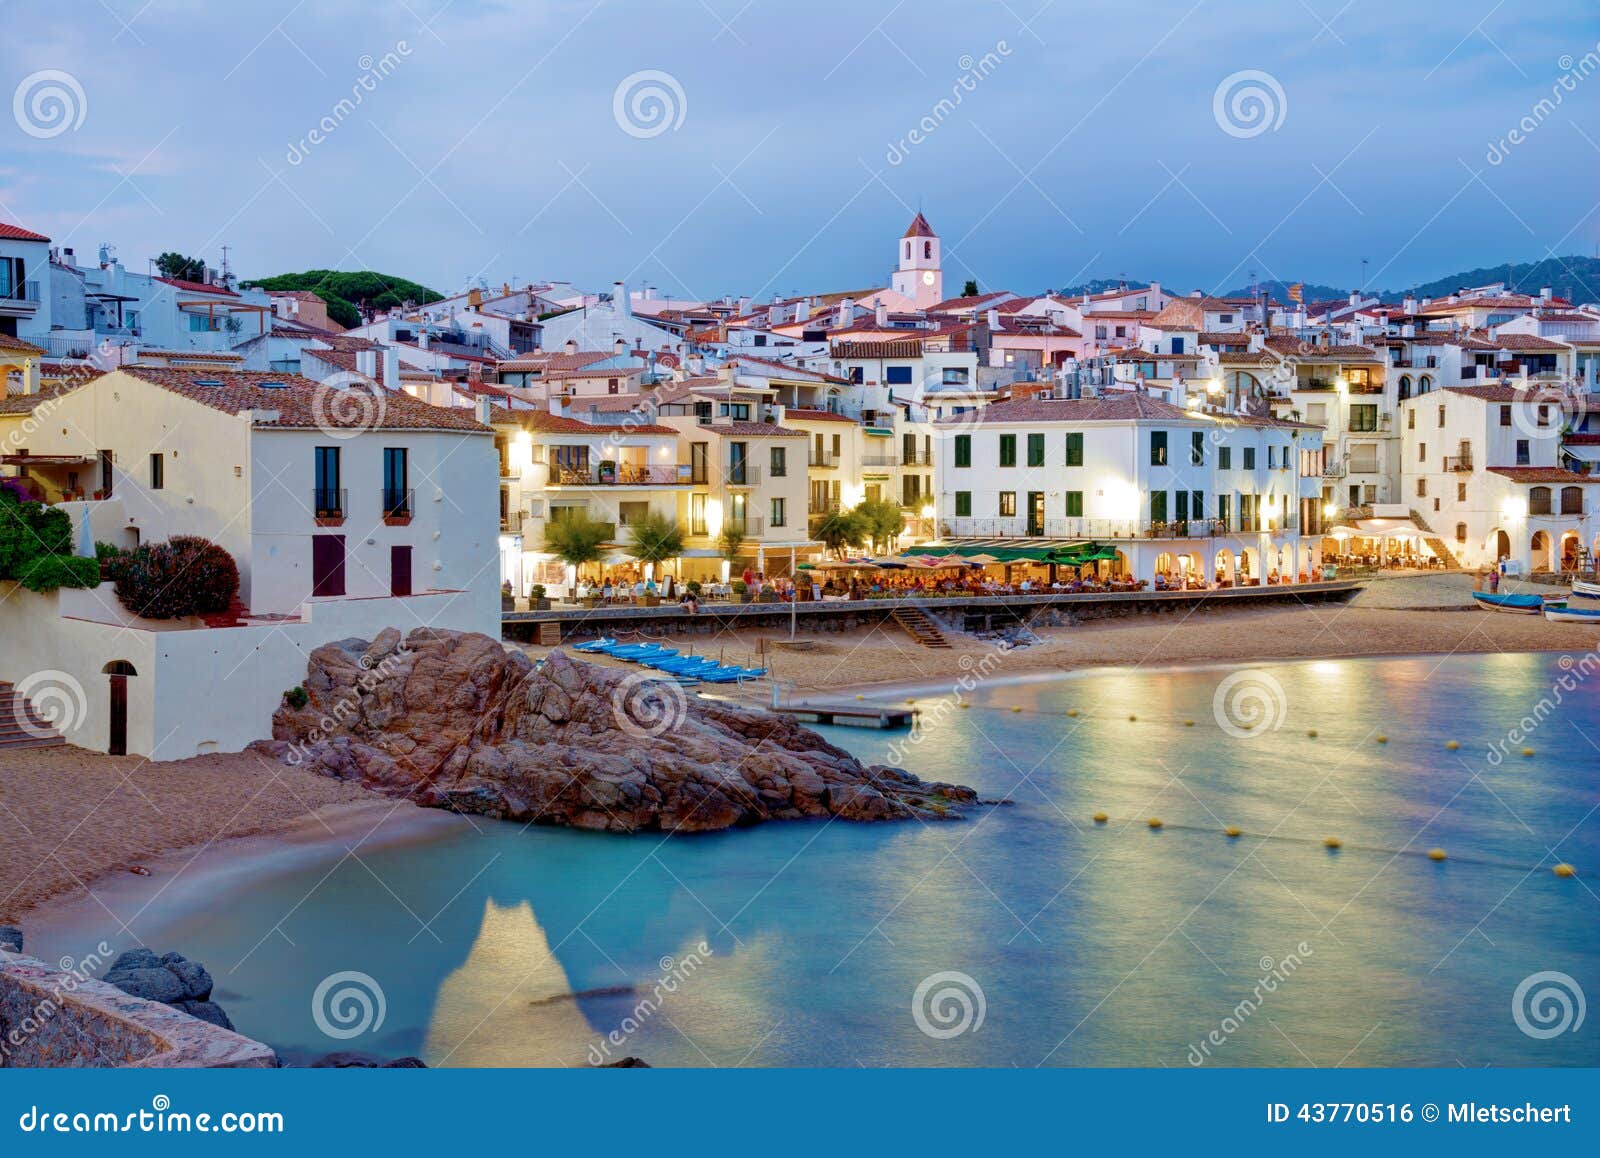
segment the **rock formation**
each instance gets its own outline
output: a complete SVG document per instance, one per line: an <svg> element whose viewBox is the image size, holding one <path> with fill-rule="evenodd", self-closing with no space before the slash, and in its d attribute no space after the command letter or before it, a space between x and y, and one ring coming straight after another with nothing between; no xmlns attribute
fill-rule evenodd
<svg viewBox="0 0 1600 1158"><path fill-rule="evenodd" d="M213 985L212 977L203 966L173 951L158 957L151 949L141 948L122 952L113 962L103 980L129 995L170 1005L200 1019L229 1030L234 1028L223 1009L211 1000Z"/></svg>
<svg viewBox="0 0 1600 1158"><path fill-rule="evenodd" d="M711 831L773 819L835 816L845 820L947 819L978 798L969 787L924 782L903 770L862 763L792 719L690 696L675 684L553 653L537 668L527 656L481 634L418 628L405 638L391 628L372 641L346 640L321 646L309 658L304 707L281 706L273 718L273 739L254 746L267 755L431 806L507 819L612 831Z"/></svg>

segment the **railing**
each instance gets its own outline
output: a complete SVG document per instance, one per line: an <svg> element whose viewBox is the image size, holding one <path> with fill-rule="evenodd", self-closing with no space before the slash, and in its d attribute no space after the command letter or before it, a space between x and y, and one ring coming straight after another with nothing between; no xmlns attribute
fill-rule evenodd
<svg viewBox="0 0 1600 1158"><path fill-rule="evenodd" d="M521 533L525 515L520 511L511 511L502 516L500 522L500 529L502 533L515 534Z"/></svg>
<svg viewBox="0 0 1600 1158"><path fill-rule="evenodd" d="M740 463L730 463L726 470L724 481L726 485L739 487L754 486L758 484L760 479L760 472L758 467L748 461Z"/></svg>
<svg viewBox="0 0 1600 1158"><path fill-rule="evenodd" d="M15 306L30 306L37 307L41 300L39 281L26 281L0 290L0 304Z"/></svg>
<svg viewBox="0 0 1600 1158"><path fill-rule="evenodd" d="M933 466L933 456L930 450L918 450L907 453L903 451L900 457L900 464L904 466Z"/></svg>
<svg viewBox="0 0 1600 1158"><path fill-rule="evenodd" d="M759 536L762 532L763 521L759 516L746 516L742 518L726 517L723 522L723 531L731 530L746 537Z"/></svg>
<svg viewBox="0 0 1600 1158"><path fill-rule="evenodd" d="M838 466L838 458L830 452L824 451L819 452L813 448L808 453L808 467L818 469L831 469Z"/></svg>
<svg viewBox="0 0 1600 1158"><path fill-rule="evenodd" d="M1291 515L1280 526L1275 519L1270 529L1264 517L1220 519L1153 520L1050 519L1030 521L1026 516L992 519L957 517L940 520L940 535L947 537L972 538L1041 538L1064 539L1172 539L1205 538L1228 534L1293 532L1299 529L1299 515Z"/></svg>
<svg viewBox="0 0 1600 1158"><path fill-rule="evenodd" d="M1444 461L1444 471L1449 472L1457 472L1470 473L1474 470L1472 455L1464 455L1462 456L1445 456Z"/></svg>
<svg viewBox="0 0 1600 1158"><path fill-rule="evenodd" d="M318 519L342 519L347 511L346 491L342 489L315 488L312 495L312 505L314 517Z"/></svg>
<svg viewBox="0 0 1600 1158"><path fill-rule="evenodd" d="M384 487L382 491L382 512L386 520L409 520L414 513L413 491L406 489Z"/></svg>
<svg viewBox="0 0 1600 1158"><path fill-rule="evenodd" d="M676 485L679 481L677 464L638 465L619 463L612 467L598 466L583 468L562 467L553 464L550 468L550 484L558 486L651 486Z"/></svg>
<svg viewBox="0 0 1600 1158"><path fill-rule="evenodd" d="M1341 462L1326 463L1322 469L1322 478L1343 478L1346 473L1346 466Z"/></svg>
<svg viewBox="0 0 1600 1158"><path fill-rule="evenodd" d="M878 454L867 454L862 457L862 465L874 467L889 467L898 465L900 461L899 456L893 453L882 453Z"/></svg>
<svg viewBox="0 0 1600 1158"><path fill-rule="evenodd" d="M809 514L813 516L824 516L838 513L842 508L842 502L830 499L819 505L811 503L808 507Z"/></svg>

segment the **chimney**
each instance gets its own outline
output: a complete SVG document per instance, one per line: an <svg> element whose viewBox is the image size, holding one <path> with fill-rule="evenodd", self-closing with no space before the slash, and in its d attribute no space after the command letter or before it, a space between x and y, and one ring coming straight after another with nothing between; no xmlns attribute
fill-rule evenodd
<svg viewBox="0 0 1600 1158"><path fill-rule="evenodd" d="M357 373L367 378L376 380L377 374L377 352L372 350L361 350L356 352L356 367Z"/></svg>
<svg viewBox="0 0 1600 1158"><path fill-rule="evenodd" d="M1408 295L1404 297L1402 304L1402 311L1409 316L1417 311L1418 305L1417 299L1412 296Z"/></svg>
<svg viewBox="0 0 1600 1158"><path fill-rule="evenodd" d="M810 313L810 303L804 299L795 304L795 315L794 320L797 322L803 322L809 319Z"/></svg>
<svg viewBox="0 0 1600 1158"><path fill-rule="evenodd" d="M482 290L475 287L468 290L467 303L469 309L477 309L481 308L483 300Z"/></svg>
<svg viewBox="0 0 1600 1158"><path fill-rule="evenodd" d="M385 346L382 351L383 369L383 375L382 384L387 388L394 391L401 391L398 348L391 346Z"/></svg>
<svg viewBox="0 0 1600 1158"><path fill-rule="evenodd" d="M619 357L625 355L628 350L627 342L621 337L617 337L614 343L614 354Z"/></svg>
<svg viewBox="0 0 1600 1158"><path fill-rule="evenodd" d="M30 359L24 365L22 384L22 394L30 396L37 395L41 392L39 361Z"/></svg>
<svg viewBox="0 0 1600 1158"><path fill-rule="evenodd" d="M553 391L548 398L549 413L557 417L564 417L566 412L566 399L564 395Z"/></svg>
<svg viewBox="0 0 1600 1158"><path fill-rule="evenodd" d="M1539 292L1539 296L1540 300L1547 303L1552 299L1553 293L1551 287L1542 287Z"/></svg>
<svg viewBox="0 0 1600 1158"><path fill-rule="evenodd" d="M880 299L875 299L875 325L880 328L887 328L889 323L887 306Z"/></svg>
<svg viewBox="0 0 1600 1158"><path fill-rule="evenodd" d="M491 425L491 415L492 403L488 397L477 397L474 404L476 420L482 425Z"/></svg>
<svg viewBox="0 0 1600 1158"><path fill-rule="evenodd" d="M631 316L631 301L625 283L617 280L613 285L613 304L614 312L620 317Z"/></svg>
<svg viewBox="0 0 1600 1158"><path fill-rule="evenodd" d="M1349 293L1348 300L1348 304L1352 306L1359 305L1361 300L1360 290L1353 290Z"/></svg>
<svg viewBox="0 0 1600 1158"><path fill-rule="evenodd" d="M420 349L425 350L430 349L431 341L431 333L425 328L418 332L418 345Z"/></svg>
<svg viewBox="0 0 1600 1158"><path fill-rule="evenodd" d="M475 361L469 364L468 371L468 377L469 381L475 384L481 384L482 380L483 367L481 362Z"/></svg>
<svg viewBox="0 0 1600 1158"><path fill-rule="evenodd" d="M998 331L1000 328L1000 316L997 309L992 308L986 311L986 321L988 326L991 331Z"/></svg>
<svg viewBox="0 0 1600 1158"><path fill-rule="evenodd" d="M747 296L741 296L738 300L738 307L739 315L743 316L748 314L751 306L751 299Z"/></svg>
<svg viewBox="0 0 1600 1158"><path fill-rule="evenodd" d="M565 344L565 352L570 355L577 353L578 347L576 340L569 338Z"/></svg>

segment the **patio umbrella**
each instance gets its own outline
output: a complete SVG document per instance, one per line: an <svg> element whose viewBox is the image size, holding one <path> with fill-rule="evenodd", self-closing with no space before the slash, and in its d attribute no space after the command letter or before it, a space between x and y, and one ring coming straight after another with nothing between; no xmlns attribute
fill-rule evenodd
<svg viewBox="0 0 1600 1158"><path fill-rule="evenodd" d="M966 557L964 561L967 565L982 566L998 565L1002 561L997 558L988 554L980 553L980 554Z"/></svg>

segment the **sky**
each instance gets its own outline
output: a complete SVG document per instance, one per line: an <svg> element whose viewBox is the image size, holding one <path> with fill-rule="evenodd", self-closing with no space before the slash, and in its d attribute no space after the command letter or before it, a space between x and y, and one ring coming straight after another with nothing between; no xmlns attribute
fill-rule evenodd
<svg viewBox="0 0 1600 1158"><path fill-rule="evenodd" d="M1473 267L1600 250L1600 6L1589 0L1510 4L1502 0L1275 0L1269 3L1060 0L818 0L799 6L760 0L397 0L380 4L338 0L0 0L0 94L12 94L11 118L0 117L0 218L47 234L89 261L104 242L133 270L167 249L204 257L247 278L310 268L377 269L451 293L472 284L567 279L588 289L653 284L663 296L782 295L886 285L896 240L919 207L944 239L946 286L1041 291L1098 277L1159 278L1169 289L1225 292L1258 277L1394 290Z"/></svg>

